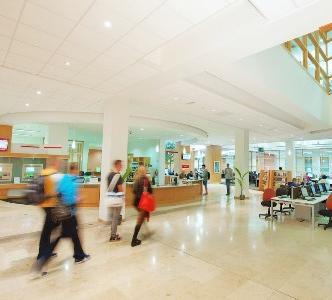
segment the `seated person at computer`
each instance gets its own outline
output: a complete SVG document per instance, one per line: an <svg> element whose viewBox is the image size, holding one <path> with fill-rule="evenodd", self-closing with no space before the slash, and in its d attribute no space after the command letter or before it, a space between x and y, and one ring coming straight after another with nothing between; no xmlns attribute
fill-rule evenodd
<svg viewBox="0 0 332 300"><path fill-rule="evenodd" d="M303 179L304 183L304 184L308 184L311 180L311 178L308 173L307 171Z"/></svg>
<svg viewBox="0 0 332 300"><path fill-rule="evenodd" d="M293 178L291 182L288 182L288 187L295 187L299 186L299 184L296 178Z"/></svg>
<svg viewBox="0 0 332 300"><path fill-rule="evenodd" d="M327 180L327 176L323 174L320 178L318 182L319 183L321 183L324 184L322 183L326 184Z"/></svg>
<svg viewBox="0 0 332 300"><path fill-rule="evenodd" d="M186 176L186 177L188 180L192 180L194 177L193 171L191 170Z"/></svg>

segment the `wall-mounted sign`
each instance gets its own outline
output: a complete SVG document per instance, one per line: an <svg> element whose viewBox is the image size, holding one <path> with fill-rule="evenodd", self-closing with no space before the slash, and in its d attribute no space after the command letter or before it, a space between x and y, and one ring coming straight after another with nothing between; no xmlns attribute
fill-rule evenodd
<svg viewBox="0 0 332 300"><path fill-rule="evenodd" d="M0 151L6 151L8 150L9 140L5 138L0 138Z"/></svg>
<svg viewBox="0 0 332 300"><path fill-rule="evenodd" d="M190 165L188 164L182 164L182 169L190 169Z"/></svg>
<svg viewBox="0 0 332 300"><path fill-rule="evenodd" d="M259 147L258 149L258 153L259 152L263 153L264 152L264 148L263 147Z"/></svg>

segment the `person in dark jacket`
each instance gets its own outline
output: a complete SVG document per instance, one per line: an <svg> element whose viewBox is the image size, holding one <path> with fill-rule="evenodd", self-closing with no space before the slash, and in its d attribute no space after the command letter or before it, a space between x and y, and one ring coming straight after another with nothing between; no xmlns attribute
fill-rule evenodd
<svg viewBox="0 0 332 300"><path fill-rule="evenodd" d="M144 166L140 166L136 174L134 183L133 187L134 199L134 205L138 211L138 214L137 221L132 239L131 246L133 247L137 246L141 244L141 240L138 239L138 234L143 223L144 223L145 219L149 219L149 212L143 210L138 207L142 195L144 191L147 191L148 193L152 193L152 189L151 184L146 174L146 169Z"/></svg>

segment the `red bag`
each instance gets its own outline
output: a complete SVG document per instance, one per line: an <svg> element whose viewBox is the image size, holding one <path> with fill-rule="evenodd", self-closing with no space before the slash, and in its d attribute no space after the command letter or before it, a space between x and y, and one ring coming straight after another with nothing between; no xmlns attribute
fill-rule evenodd
<svg viewBox="0 0 332 300"><path fill-rule="evenodd" d="M152 212L154 211L156 207L156 203L155 199L153 195L145 191L144 191L141 196L140 201L138 207L138 208L147 212Z"/></svg>

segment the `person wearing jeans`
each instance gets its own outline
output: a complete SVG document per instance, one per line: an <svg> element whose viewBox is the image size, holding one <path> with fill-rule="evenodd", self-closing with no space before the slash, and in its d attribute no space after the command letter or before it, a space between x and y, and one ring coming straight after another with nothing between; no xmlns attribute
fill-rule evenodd
<svg viewBox="0 0 332 300"><path fill-rule="evenodd" d="M108 185L108 191L116 194L117 193L123 193L123 185L124 181L120 173L123 167L122 162L121 160L115 160L113 164L113 170L109 175L107 179ZM111 206L110 208L111 226L111 233L110 242L119 241L121 240L121 238L117 232L117 227L120 222L120 215L122 207L122 206L118 205L120 206ZM112 182L116 175L117 179L118 178L114 184ZM119 197L123 197L122 195L120 196L119 194Z"/></svg>
<svg viewBox="0 0 332 300"><path fill-rule="evenodd" d="M233 178L233 169L231 168L230 167L228 163L227 166L225 170L225 177L227 193L225 194L228 196L230 195L230 191L231 181Z"/></svg>

